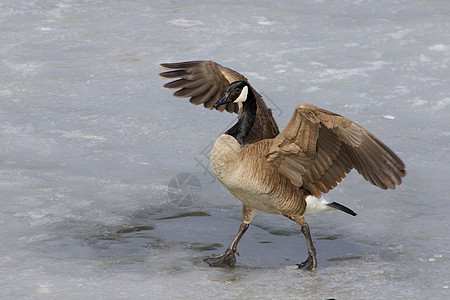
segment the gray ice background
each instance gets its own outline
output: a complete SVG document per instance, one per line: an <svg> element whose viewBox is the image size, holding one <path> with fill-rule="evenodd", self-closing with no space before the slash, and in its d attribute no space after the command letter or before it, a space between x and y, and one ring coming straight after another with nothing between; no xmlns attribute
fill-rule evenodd
<svg viewBox="0 0 450 300"><path fill-rule="evenodd" d="M448 186L450 174L450 1L383 1L345 0L327 1L82 1L68 0L0 1L0 299L162 299L177 298L200 299L450 299L450 211ZM163 89L159 63L209 58L245 74L256 89L263 93L282 129L288 122L296 105L308 102L346 116L368 129L393 149L406 163L408 175L396 191L383 191L367 183L355 172L327 196L356 210L356 218L335 211L308 218L318 253L319 269L313 272L300 271L294 266L306 258L306 243L297 225L279 216L259 213L239 246L238 265L233 269L209 268L201 258L222 252L240 227L240 204L201 166L209 163L203 152L237 117L197 107ZM181 208L168 200L168 183L179 173L193 174L202 184L201 197L191 207Z"/></svg>

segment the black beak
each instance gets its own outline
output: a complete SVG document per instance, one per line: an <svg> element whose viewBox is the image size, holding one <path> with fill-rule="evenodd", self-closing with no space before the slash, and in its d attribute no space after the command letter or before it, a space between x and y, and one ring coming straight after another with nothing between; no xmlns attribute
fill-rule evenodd
<svg viewBox="0 0 450 300"><path fill-rule="evenodd" d="M233 101L234 100L229 99L229 94L226 92L225 92L218 101L213 104L214 109L215 108L221 105L229 103Z"/></svg>

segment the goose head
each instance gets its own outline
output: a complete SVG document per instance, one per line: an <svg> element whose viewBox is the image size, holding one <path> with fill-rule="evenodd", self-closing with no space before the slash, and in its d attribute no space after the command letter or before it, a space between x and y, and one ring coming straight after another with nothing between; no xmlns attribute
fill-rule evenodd
<svg viewBox="0 0 450 300"><path fill-rule="evenodd" d="M249 92L250 89L248 85L245 81L235 81L229 85L224 93L220 98L218 101L213 104L213 107L217 107L221 105L226 104L231 102L236 103L240 103L244 104L250 97L249 98L251 92Z"/></svg>
<svg viewBox="0 0 450 300"><path fill-rule="evenodd" d="M237 123L225 133L234 137L243 148L246 141L245 140L251 129L255 121L257 108L256 98L250 86L244 81L235 81L229 85L224 93L216 103L214 103L213 107L217 107L224 104L231 103L236 103L239 107L239 118Z"/></svg>

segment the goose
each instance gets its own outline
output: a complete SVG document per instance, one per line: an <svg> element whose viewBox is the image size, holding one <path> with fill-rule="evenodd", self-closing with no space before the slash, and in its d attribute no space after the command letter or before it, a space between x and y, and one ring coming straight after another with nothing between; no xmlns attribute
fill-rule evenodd
<svg viewBox="0 0 450 300"><path fill-rule="evenodd" d="M406 175L405 165L395 153L372 134L359 125L340 115L307 103L297 105L289 122L284 129L280 132L270 110L246 78L237 72L211 61L192 61L186 62L160 64L164 68L172 70L159 74L166 79L180 78L164 85L168 89L180 89L173 94L177 97L191 97L190 102L194 104L203 104L207 108L239 114L238 122L216 140L210 154L210 168L214 175L229 191L235 197L243 203L242 214L242 222L236 236L223 254L203 259L211 266L234 266L236 262L237 246L256 213L261 211L286 217L299 225L307 243L308 258L297 267L310 271L317 268L316 252L305 216L336 209L355 216L355 212L344 205L326 200L323 195L337 186L353 168L372 184L383 189L393 189L402 182L402 178Z"/></svg>

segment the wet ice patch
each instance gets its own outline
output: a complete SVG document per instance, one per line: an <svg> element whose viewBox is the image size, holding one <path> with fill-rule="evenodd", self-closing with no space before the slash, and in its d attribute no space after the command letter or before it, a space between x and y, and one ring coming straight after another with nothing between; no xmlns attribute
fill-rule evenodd
<svg viewBox="0 0 450 300"><path fill-rule="evenodd" d="M171 20L167 22L168 24L177 26L186 27L200 26L205 24L202 21L198 20L179 19L174 19L176 20Z"/></svg>

